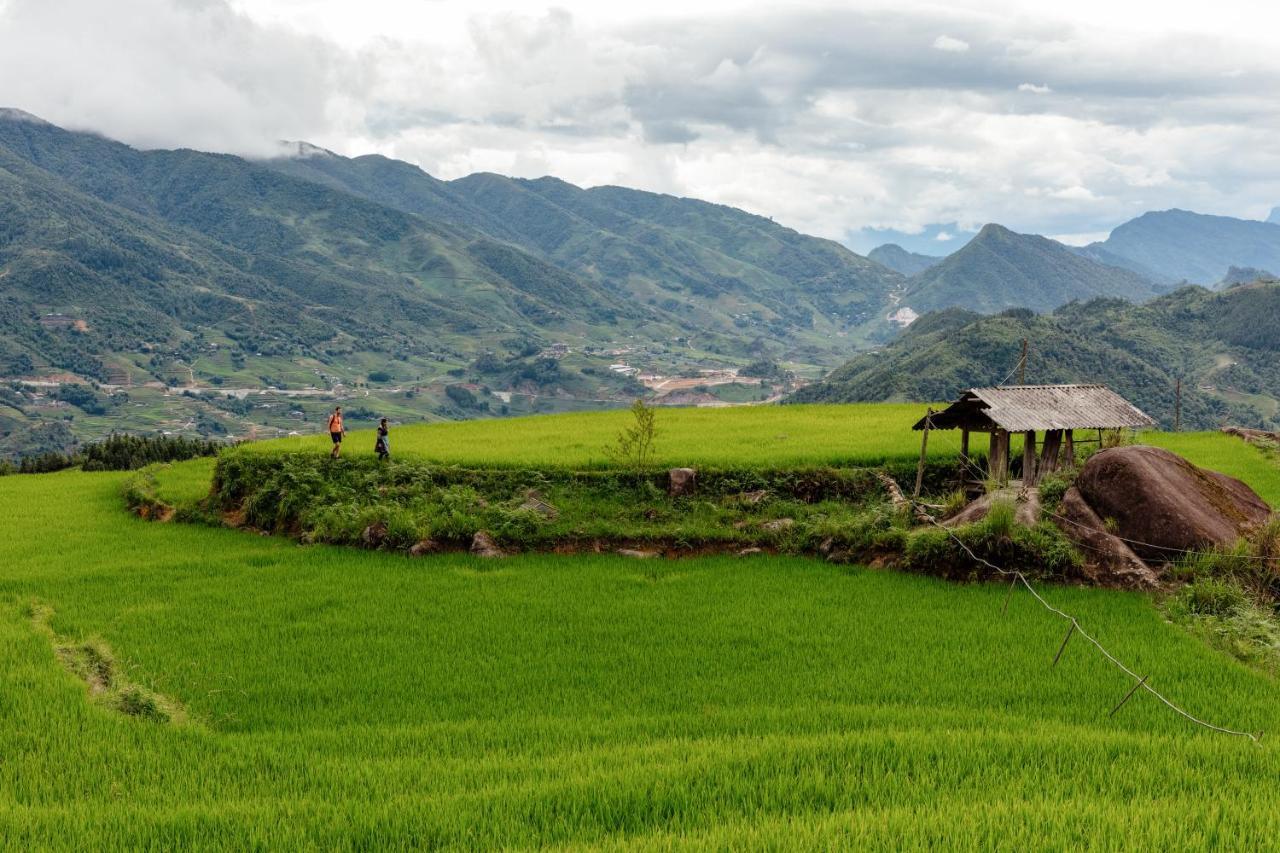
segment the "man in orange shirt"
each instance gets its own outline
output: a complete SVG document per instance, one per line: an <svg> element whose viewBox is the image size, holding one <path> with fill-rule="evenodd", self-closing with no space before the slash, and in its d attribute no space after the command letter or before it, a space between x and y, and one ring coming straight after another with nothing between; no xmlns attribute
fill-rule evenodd
<svg viewBox="0 0 1280 853"><path fill-rule="evenodd" d="M334 409L328 420L328 428L333 443L333 447L331 453L331 458L337 459L340 454L342 440L345 434L345 430L343 424L342 411L340 405Z"/></svg>

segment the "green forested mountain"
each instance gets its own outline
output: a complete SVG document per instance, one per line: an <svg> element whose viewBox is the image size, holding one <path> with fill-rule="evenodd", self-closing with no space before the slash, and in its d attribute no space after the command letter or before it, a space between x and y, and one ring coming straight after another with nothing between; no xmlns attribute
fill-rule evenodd
<svg viewBox="0 0 1280 853"><path fill-rule="evenodd" d="M1151 281L1131 271L1098 263L1082 256L1061 244L1040 236L1017 234L999 225L987 224L969 243L935 265L911 278L902 303L921 313L949 307L962 307L988 314L1017 306L1046 312L1073 300L1114 297L1137 301L1155 296L1161 289Z"/></svg>
<svg viewBox="0 0 1280 853"><path fill-rule="evenodd" d="M885 244L875 248L868 253L868 258L877 262L906 276L912 276L922 272L942 261L943 257L911 252L895 244Z"/></svg>
<svg viewBox="0 0 1280 853"><path fill-rule="evenodd" d="M1274 428L1280 425L1280 335L1280 283L1268 282L1238 286L1219 293L1189 286L1141 305L1106 299L1063 306L1051 314L1037 315L1022 308L987 317L956 309L925 315L883 351L860 355L823 380L796 393L796 401L947 400L966 388L1014 381L1023 338L1031 343L1026 378L1029 383L1101 382L1110 386L1167 426L1174 421L1176 380L1183 379L1183 425L1210 429L1224 421Z"/></svg>
<svg viewBox="0 0 1280 853"><path fill-rule="evenodd" d="M1146 213L1115 228L1106 241L1092 244L1082 250L1085 254L1108 263L1117 263L1169 282L1187 282L1210 285L1223 279L1230 266L1253 267L1266 270L1280 269L1280 224L1201 214L1183 210L1173 209Z"/></svg>
<svg viewBox="0 0 1280 853"><path fill-rule="evenodd" d="M308 147L297 155L265 161L270 168L337 186L387 206L428 217L462 221L495 238L510 241L550 262L595 282L613 294L666 310L710 328L731 329L743 336L802 340L809 359L820 361L848 346L847 333L877 319L890 291L903 285L899 275L830 241L807 236L763 218L721 205L613 186L584 189L551 177L525 181L482 172L449 182L440 181L413 166L379 157L344 158Z"/></svg>
<svg viewBox="0 0 1280 853"><path fill-rule="evenodd" d="M670 334L677 324L662 325L657 312L629 307L583 278L463 227L423 219L232 157L187 151L142 152L102 139L32 122L0 122L0 167L13 187L3 221L8 228L0 259L7 278L37 264L60 271L60 287L51 289L48 272L32 277L32 286L20 291L7 281L4 294L30 327L39 313L68 313L90 326L78 343L83 351L104 353L150 343L173 346L200 330L223 335L247 354L327 355L353 347L382 352L426 352L442 344L466 349L466 338L534 329L580 337L625 318L628 331L653 321ZM100 322L111 298L127 299L131 297L166 315L167 323L147 321L147 333L121 337L128 327ZM202 305L197 314L148 297L144 287L149 279L167 283L170 296ZM105 289L97 280L114 275L121 285ZM50 354L34 350L29 356L38 360Z"/></svg>

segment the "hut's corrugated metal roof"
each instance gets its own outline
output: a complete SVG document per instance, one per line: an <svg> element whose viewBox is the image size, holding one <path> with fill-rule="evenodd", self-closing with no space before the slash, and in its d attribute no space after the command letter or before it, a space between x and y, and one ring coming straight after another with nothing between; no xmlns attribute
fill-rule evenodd
<svg viewBox="0 0 1280 853"><path fill-rule="evenodd" d="M1042 385L1008 386L971 389L945 410L932 416L933 428L952 429L960 426L965 414L978 414L995 426L1011 432L1019 432L1070 429L1110 429L1146 427L1154 425L1154 420L1107 387L1099 384L1078 384L1074 385ZM923 418L915 427L921 430L926 422Z"/></svg>

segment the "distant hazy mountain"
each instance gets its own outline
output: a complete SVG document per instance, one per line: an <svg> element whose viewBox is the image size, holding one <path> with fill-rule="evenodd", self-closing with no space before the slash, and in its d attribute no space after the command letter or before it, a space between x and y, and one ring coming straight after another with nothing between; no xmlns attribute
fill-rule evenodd
<svg viewBox="0 0 1280 853"><path fill-rule="evenodd" d="M885 244L875 248L868 254L869 258L908 277L921 272L935 265L944 258L938 256L934 256L911 252L896 244Z"/></svg>
<svg viewBox="0 0 1280 853"><path fill-rule="evenodd" d="M1243 267L1231 266L1222 279L1216 284L1217 289L1224 289L1229 287L1261 281L1277 281L1277 277L1269 271L1250 267Z"/></svg>
<svg viewBox="0 0 1280 853"><path fill-rule="evenodd" d="M911 279L902 302L919 313L957 306L985 313L993 313L1018 306L1044 312L1074 300L1087 300L1099 297L1118 297L1138 302L1157 295L1163 288L1132 271L1096 262L1055 241L1039 236L1017 234L999 225L988 224L967 245Z"/></svg>
<svg viewBox="0 0 1280 853"><path fill-rule="evenodd" d="M1120 259L1120 263L1170 282L1184 281L1208 285L1220 281L1230 266L1251 267L1262 269L1280 269L1280 225L1273 220L1265 222L1202 214L1176 209L1144 214L1114 229L1107 240L1084 248L1083 252L1098 259Z"/></svg>
<svg viewBox="0 0 1280 853"><path fill-rule="evenodd" d="M1280 207L1273 207L1268 217L1265 221L1274 224L1280 224Z"/></svg>
<svg viewBox="0 0 1280 853"><path fill-rule="evenodd" d="M1031 345L1026 375L1029 383L1103 382L1167 426L1173 423L1177 379L1183 379L1183 425L1210 429L1225 421L1272 428L1280 427L1280 335L1280 283L1258 283L1216 292L1189 286L1139 306L1116 299L1071 304L1043 316L1019 309L992 316L980 316L956 309L925 315L882 351L858 356L822 381L801 390L793 399L800 402L910 401L951 399L963 389L1012 381L1024 337Z"/></svg>

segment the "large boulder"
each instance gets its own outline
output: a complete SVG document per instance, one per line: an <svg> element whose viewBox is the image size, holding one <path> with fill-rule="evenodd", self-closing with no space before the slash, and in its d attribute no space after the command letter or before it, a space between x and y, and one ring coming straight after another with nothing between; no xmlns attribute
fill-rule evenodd
<svg viewBox="0 0 1280 853"><path fill-rule="evenodd" d="M1219 473L1201 469L1168 450L1147 446L1130 446L1104 450L1090 457L1075 482L1082 499L1103 524L1103 528L1128 541L1135 553L1149 562L1164 563L1181 551L1228 547L1267 521L1272 513L1270 506L1243 482Z"/></svg>
<svg viewBox="0 0 1280 853"><path fill-rule="evenodd" d="M1086 502L1078 489L1073 486L1063 495L1058 512L1059 527L1079 548L1084 559L1079 572L1084 580L1100 586L1130 588L1150 588L1157 585L1158 575L1121 539L1107 530L1104 522Z"/></svg>

